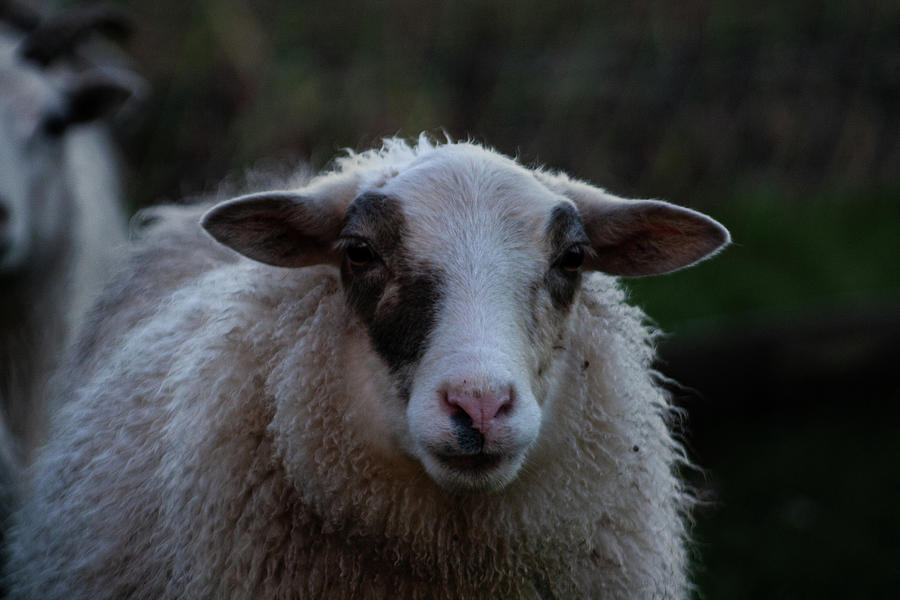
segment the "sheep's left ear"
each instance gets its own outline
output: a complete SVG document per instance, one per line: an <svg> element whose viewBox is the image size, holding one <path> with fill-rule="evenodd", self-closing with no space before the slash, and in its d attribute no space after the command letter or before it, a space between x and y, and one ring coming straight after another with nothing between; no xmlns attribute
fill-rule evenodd
<svg viewBox="0 0 900 600"><path fill-rule="evenodd" d="M292 268L321 264L339 264L339 259L334 246L342 227L343 209L328 200L287 192L265 192L244 196L223 202L213 207L202 217L201 226L217 241L256 261L275 266Z"/></svg>
<svg viewBox="0 0 900 600"><path fill-rule="evenodd" d="M629 200L618 198L588 184L570 180L564 176L541 173L538 178L552 190L565 196L575 203L581 215L592 249L591 256L585 258L585 268L615 275L633 277L668 273L691 265L711 256L730 242L730 236L727 230L715 220L698 212L661 201L651 200Z"/></svg>

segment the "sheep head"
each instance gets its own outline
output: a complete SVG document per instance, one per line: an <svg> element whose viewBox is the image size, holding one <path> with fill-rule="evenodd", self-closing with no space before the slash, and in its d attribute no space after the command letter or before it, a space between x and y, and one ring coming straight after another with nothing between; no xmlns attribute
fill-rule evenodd
<svg viewBox="0 0 900 600"><path fill-rule="evenodd" d="M19 274L32 265L43 264L62 238L67 223L71 182L67 182L64 156L67 133L72 126L93 121L111 115L142 85L140 79L120 69L47 69L23 58L23 49L32 38L46 30L38 28L26 37L4 28L0 30L0 275Z"/></svg>
<svg viewBox="0 0 900 600"><path fill-rule="evenodd" d="M420 154L405 164L389 168L386 176L350 176L295 192L270 192L241 197L215 206L204 217L201 224L215 239L256 261L285 268L324 264L338 268L349 312L367 332L372 351L379 356L394 388L385 394L384 407L399 425L390 434L397 449L417 460L436 483L456 493L498 490L514 480L536 441L551 404L546 398L555 365L563 360L566 325L585 271L600 270L616 275L639 276L672 271L704 259L728 242L728 233L721 225L699 213L658 201L627 201L561 175L530 171L511 160L472 144L448 144Z"/></svg>

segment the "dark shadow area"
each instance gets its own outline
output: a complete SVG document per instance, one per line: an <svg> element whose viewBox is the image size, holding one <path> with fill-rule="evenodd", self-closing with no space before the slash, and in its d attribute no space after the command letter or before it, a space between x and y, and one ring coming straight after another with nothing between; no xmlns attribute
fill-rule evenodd
<svg viewBox="0 0 900 600"><path fill-rule="evenodd" d="M900 568L896 561L896 544L900 531L894 492L900 488L900 441L896 424L900 414L900 378L897 373L897 352L900 347L900 312L893 306L866 306L767 316L743 323L731 323L702 334L685 333L661 345L661 369L686 387L673 391L679 403L689 412L690 450L707 472L694 480L707 504L698 511L696 533L700 561L696 579L705 598L889 597L900 581Z"/></svg>

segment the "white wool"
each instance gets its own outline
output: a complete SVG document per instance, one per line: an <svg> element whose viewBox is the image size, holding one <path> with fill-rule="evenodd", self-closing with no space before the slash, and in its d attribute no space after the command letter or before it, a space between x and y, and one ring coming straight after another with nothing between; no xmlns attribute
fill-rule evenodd
<svg viewBox="0 0 900 600"><path fill-rule="evenodd" d="M55 418L50 441L34 466L27 503L16 516L10 544L9 589L13 598L275 598L679 598L687 593L684 515L692 501L675 474L685 456L668 429L671 409L652 372L653 336L614 278L597 273L586 276L561 336L562 354L547 377L545 415L537 442L515 480L493 493L456 494L436 485L417 460L396 450L377 404L387 375L360 323L347 308L337 271L329 265L285 270L245 260L223 259L219 247L188 231L197 211L164 211L134 256L153 257L181 272L142 301L135 292L148 285L137 272L113 286L109 317L114 331L83 347L101 358L73 360L71 395ZM414 147L392 139L383 150L350 155L316 183L352 177L361 190L375 185L436 148L424 138ZM183 245L165 250L159 240L181 239Z"/></svg>

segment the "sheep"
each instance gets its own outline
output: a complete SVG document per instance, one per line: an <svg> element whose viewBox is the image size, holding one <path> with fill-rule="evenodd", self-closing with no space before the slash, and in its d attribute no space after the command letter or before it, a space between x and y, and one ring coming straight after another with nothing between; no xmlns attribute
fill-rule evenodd
<svg viewBox="0 0 900 600"><path fill-rule="evenodd" d="M78 53L78 42L97 26L109 29L115 21L94 9L88 13L75 11L44 20L24 7L5 2L0 7L0 189L0 413L0 523L13 500L19 467L28 462L42 431L44 385L61 349L70 341L81 317L91 305L113 263L115 247L125 242L125 218L120 202L118 164L107 130L98 120L113 113L132 93L137 79L127 82Z"/></svg>
<svg viewBox="0 0 900 600"><path fill-rule="evenodd" d="M68 384L48 442L33 465L27 500L13 518L7 579L12 598L668 598L687 594L686 520L693 501L676 472L688 459L670 431L671 407L651 368L654 338L640 310L629 305L617 278L671 272L711 256L729 241L728 231L708 216L660 201L621 199L559 172L530 168L474 142L435 142L421 136L415 143L390 139L380 148L338 158L333 169L295 187L253 193L207 206L159 209L133 250L127 267L108 287L62 377Z"/></svg>

